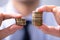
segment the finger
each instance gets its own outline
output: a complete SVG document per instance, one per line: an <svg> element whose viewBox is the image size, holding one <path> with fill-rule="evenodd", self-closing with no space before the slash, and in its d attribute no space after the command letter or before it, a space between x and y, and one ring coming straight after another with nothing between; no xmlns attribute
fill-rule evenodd
<svg viewBox="0 0 60 40"><path fill-rule="evenodd" d="M3 18L1 12L0 15L0 25L1 25Z"/></svg>
<svg viewBox="0 0 60 40"><path fill-rule="evenodd" d="M12 34L18 30L20 30L24 27L23 26L19 26L14 24L15 25L12 25L4 30L6 30L6 33L11 34ZM8 31L7 32L7 30L8 30Z"/></svg>
<svg viewBox="0 0 60 40"><path fill-rule="evenodd" d="M12 13L7 14L9 13L0 13L0 26L2 22L2 21L6 19L15 18L21 18L21 14L18 14L14 13L16 14Z"/></svg>
<svg viewBox="0 0 60 40"><path fill-rule="evenodd" d="M9 30L13 32L12 33L23 28L23 26L19 26L14 24L15 25L10 26Z"/></svg>
<svg viewBox="0 0 60 40"><path fill-rule="evenodd" d="M44 33L49 34L49 28L45 25L43 25L39 27Z"/></svg>
<svg viewBox="0 0 60 40"><path fill-rule="evenodd" d="M21 16L21 14L14 13L16 14L12 13L2 13L2 17L3 15L4 19L15 18L20 18Z"/></svg>
<svg viewBox="0 0 60 40"><path fill-rule="evenodd" d="M43 24L40 28L44 33L53 35L58 36L60 32L59 33L60 28L59 27L47 26Z"/></svg>
<svg viewBox="0 0 60 40"><path fill-rule="evenodd" d="M53 7L53 12L57 14L54 14L59 16L60 14L60 7L55 7L54 9Z"/></svg>
<svg viewBox="0 0 60 40"><path fill-rule="evenodd" d="M60 12L60 6L58 6L54 8L53 11L55 11L59 10Z"/></svg>
<svg viewBox="0 0 60 40"><path fill-rule="evenodd" d="M9 27L2 30L0 30L0 35L1 33L0 38L2 39L6 37L7 36L12 34L18 30L22 29L23 27L22 26L18 26L14 24L15 25L12 25Z"/></svg>
<svg viewBox="0 0 60 40"><path fill-rule="evenodd" d="M53 10L53 8L57 7L53 5L46 5L44 6L39 7L41 8L37 8L37 11L39 12L43 11L41 12L45 11L48 12L52 12Z"/></svg>
<svg viewBox="0 0 60 40"><path fill-rule="evenodd" d="M55 7L57 8L53 8L53 12L55 17L58 24L60 25L60 7Z"/></svg>

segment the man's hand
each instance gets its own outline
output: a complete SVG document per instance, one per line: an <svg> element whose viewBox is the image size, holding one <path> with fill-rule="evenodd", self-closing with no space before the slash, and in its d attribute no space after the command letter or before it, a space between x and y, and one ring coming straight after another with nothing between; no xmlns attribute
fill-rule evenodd
<svg viewBox="0 0 60 40"><path fill-rule="evenodd" d="M2 21L6 19L14 18L18 18L22 16L19 14L13 13L15 14L11 13L7 14L9 13L0 13L0 26L2 22Z"/></svg>
<svg viewBox="0 0 60 40"><path fill-rule="evenodd" d="M7 37L7 36L12 34L18 30L22 29L23 27L24 26L19 26L15 24L13 25L12 25L9 27L2 30L0 30L0 40L6 37Z"/></svg>
<svg viewBox="0 0 60 40"><path fill-rule="evenodd" d="M53 13L58 24L60 25L60 7L52 5L44 5L46 6L41 6L41 7L37 9L40 13L40 11L45 12L43 11L48 12L52 12Z"/></svg>
<svg viewBox="0 0 60 40"><path fill-rule="evenodd" d="M41 27L38 28L41 29L44 33L52 35L58 37L60 37L60 26L55 27L53 26L48 26L43 24Z"/></svg>
<svg viewBox="0 0 60 40"><path fill-rule="evenodd" d="M0 30L0 40L11 34L12 34L18 30L23 28L23 26L19 26L15 24L13 25L12 25L9 27L2 30ZM20 18L22 16L19 14L12 14L14 13L10 14L4 13L6 14L2 13L0 13L0 25L2 21L6 19L13 18Z"/></svg>
<svg viewBox="0 0 60 40"><path fill-rule="evenodd" d="M60 7L59 7L52 5L44 5L46 6L42 6L35 11L41 12L45 12L43 11L48 12L53 12L53 13L58 24L60 25ZM60 37L60 26L55 27L51 26L49 27L44 24L40 27L38 28L40 29L45 33L49 34Z"/></svg>

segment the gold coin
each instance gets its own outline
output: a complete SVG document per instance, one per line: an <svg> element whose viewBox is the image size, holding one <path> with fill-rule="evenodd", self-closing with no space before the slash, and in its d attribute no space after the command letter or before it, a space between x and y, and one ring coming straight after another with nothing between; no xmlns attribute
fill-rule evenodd
<svg viewBox="0 0 60 40"><path fill-rule="evenodd" d="M26 20L21 18L16 18L15 21L16 19L16 24L21 26L26 25Z"/></svg>
<svg viewBox="0 0 60 40"><path fill-rule="evenodd" d="M42 24L42 14L43 16L42 12L34 12L32 15L33 19L32 17L32 24L36 26L41 26Z"/></svg>

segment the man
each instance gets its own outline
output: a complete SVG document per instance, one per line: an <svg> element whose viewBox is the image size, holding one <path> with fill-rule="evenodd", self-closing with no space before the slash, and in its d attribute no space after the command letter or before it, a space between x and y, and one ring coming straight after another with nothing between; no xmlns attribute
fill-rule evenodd
<svg viewBox="0 0 60 40"><path fill-rule="evenodd" d="M48 33L53 34L53 35L60 36L60 32L59 32L60 31L60 27L57 27L57 28L54 27L50 27L50 28L47 27L47 28L44 25L40 27L46 32L48 30ZM49 8L51 8L51 10L49 10L50 12L52 12L51 10L53 10L53 12L55 12L54 14L56 15L57 14L59 13L59 9L60 9L60 7L52 6L50 5L50 6L43 6L43 7L38 9L38 11L43 11L44 10L44 11L47 10L48 11ZM1 19L14 18L14 17L19 17L20 15L17 15L17 14L16 15L15 14L11 15L11 14L2 14L0 13L0 17L2 18L0 19L2 22L3 20L1 20ZM52 30L50 32L49 29L51 29L52 28L53 29L53 33ZM2 32L0 31L1 32L0 35L1 35L1 33L3 34L4 31L6 31L4 30L4 31L2 31ZM0 39L5 37L3 36L0 37ZM56 31L57 33L54 33L55 30L58 30ZM59 19L59 16L55 16L58 17L58 19ZM56 13L56 11L58 11L58 13ZM46 9L46 7L48 8L48 9ZM44 27L45 27L45 30L44 30ZM58 22L60 24L60 22ZM59 21L59 20L56 20ZM56 29L54 30L54 29ZM59 8L59 9L58 8ZM58 10L57 9L58 9ZM20 27L20 26L19 26ZM8 29L8 28L7 28ZM46 29L47 29L47 30ZM45 31L46 30L46 31ZM5 36L6 36L6 35Z"/></svg>
<svg viewBox="0 0 60 40"><path fill-rule="evenodd" d="M50 27L50 28L48 28L48 27L46 28L44 25L40 27L46 32L48 30L48 32L47 33L53 34L53 35L60 36L60 32L59 32L60 31L60 27L56 28L55 27ZM55 15L59 13L59 9L60 9L60 7L52 6L50 5L50 6L44 6L41 8L38 9L38 11L45 11L46 10L48 11L49 8L51 8L51 10L49 10L50 12L54 12L55 13ZM14 14L14 15L11 15L11 14L2 14L0 13L0 17L2 18L0 19L2 22L3 20L1 20L1 19L14 18L14 17L19 17L20 15L18 15L16 14L16 15ZM1 39L7 36L7 35L6 35L3 33L7 29L8 30L9 28L6 28L5 30L2 31L0 31L0 39ZM56 32L58 33L54 33L55 30L57 30ZM58 17L58 19L59 19L59 16L55 16ZM53 33L51 29L53 29ZM55 12L58 11L58 13ZM48 8L47 10L46 7ZM50 32L49 29L51 30ZM60 24L60 22L58 22ZM9 34L11 34L10 32ZM3 34L3 36L1 36ZM53 11L50 11L53 10ZM59 21L59 20L56 20ZM54 29L56 29L54 30ZM59 8L59 9L58 8ZM57 9L58 9L58 10ZM14 26L15 27L15 26ZM19 26L20 27L20 26ZM18 28L18 27L17 27ZM45 27L45 28L44 27ZM45 29L45 30L44 30ZM47 29L47 30L46 29ZM46 30L46 31L45 31ZM7 32L7 31L6 31ZM4 36L5 35L5 36Z"/></svg>
<svg viewBox="0 0 60 40"><path fill-rule="evenodd" d="M33 10L35 10L39 5L40 4L40 0L37 0L37 1L36 0L10 0L10 2L8 3L8 5L4 6L1 11L6 12L6 13L11 13L12 12L12 13L20 13L27 20L31 21L32 20L32 15L31 14ZM46 38L46 34L44 34L43 32L34 26L34 25L31 24L29 25L28 30L31 38L31 40L47 40L47 38ZM24 35L24 29L16 31L16 32L13 30L13 31L8 31L11 32L15 34L12 34L8 36L9 36L2 40L22 40ZM1 26L2 28L6 28L12 26L15 26L11 24L15 24L15 20L14 19L9 19L4 21L4 20ZM44 19L46 15L44 14ZM45 19L42 20L45 22ZM46 22L47 24L49 24L49 22L48 23ZM9 22L9 23L6 23ZM33 6L32 6L33 5ZM51 15L51 14L50 15ZM48 18L49 18L49 17ZM53 19L52 19L53 20ZM51 23L51 22L50 22ZM15 32L15 33L14 32Z"/></svg>

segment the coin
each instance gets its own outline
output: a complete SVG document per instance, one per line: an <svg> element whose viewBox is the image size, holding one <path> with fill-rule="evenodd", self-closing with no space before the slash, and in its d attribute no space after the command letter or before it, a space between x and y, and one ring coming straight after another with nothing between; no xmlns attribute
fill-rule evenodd
<svg viewBox="0 0 60 40"><path fill-rule="evenodd" d="M26 25L26 20L21 18L16 18L15 21L16 19L16 24L22 26Z"/></svg>
<svg viewBox="0 0 60 40"><path fill-rule="evenodd" d="M42 24L42 12L34 12L32 15L33 19L32 17L32 24L36 26L41 26Z"/></svg>

